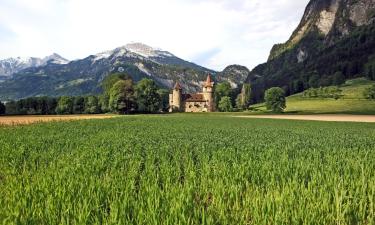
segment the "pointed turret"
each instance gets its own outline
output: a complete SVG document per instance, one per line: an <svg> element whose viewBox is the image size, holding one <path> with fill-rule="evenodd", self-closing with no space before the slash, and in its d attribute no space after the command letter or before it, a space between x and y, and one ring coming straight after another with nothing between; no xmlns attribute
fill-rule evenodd
<svg viewBox="0 0 375 225"><path fill-rule="evenodd" d="M211 75L209 74L208 74L204 88L205 86L205 88L209 87L213 87L213 83L211 79Z"/></svg>
<svg viewBox="0 0 375 225"><path fill-rule="evenodd" d="M208 112L213 112L215 110L214 107L215 103L214 105L213 91L214 83L211 78L211 76L212 75L208 74L206 81L204 84L203 89L203 93L204 97L207 102L207 106Z"/></svg>
<svg viewBox="0 0 375 225"><path fill-rule="evenodd" d="M174 90L182 90L182 88L179 82L177 81L174 87Z"/></svg>

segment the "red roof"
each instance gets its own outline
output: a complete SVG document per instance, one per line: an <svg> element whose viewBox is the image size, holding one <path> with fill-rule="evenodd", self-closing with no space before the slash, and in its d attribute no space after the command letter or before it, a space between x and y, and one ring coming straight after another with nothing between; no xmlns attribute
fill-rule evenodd
<svg viewBox="0 0 375 225"><path fill-rule="evenodd" d="M184 100L182 101L191 102L206 102L206 100L204 100L204 96L201 94L183 94L182 99Z"/></svg>

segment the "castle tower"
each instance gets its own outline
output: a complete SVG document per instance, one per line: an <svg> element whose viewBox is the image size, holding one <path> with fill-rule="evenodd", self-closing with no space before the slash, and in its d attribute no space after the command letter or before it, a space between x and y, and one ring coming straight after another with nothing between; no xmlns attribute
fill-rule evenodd
<svg viewBox="0 0 375 225"><path fill-rule="evenodd" d="M208 111L211 112L215 111L215 107L213 93L214 82L211 79L210 73L209 75L208 73L207 79L203 87L203 94L206 101L207 99L208 105Z"/></svg>
<svg viewBox="0 0 375 225"><path fill-rule="evenodd" d="M182 104L181 100L182 94L182 88L178 81L176 83L173 89L172 94L171 93L169 97L170 103L170 112L180 112L182 109Z"/></svg>

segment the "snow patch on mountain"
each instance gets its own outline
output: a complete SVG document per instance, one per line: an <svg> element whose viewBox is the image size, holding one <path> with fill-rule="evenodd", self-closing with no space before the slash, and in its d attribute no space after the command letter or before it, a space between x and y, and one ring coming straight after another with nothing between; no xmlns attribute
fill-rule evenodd
<svg viewBox="0 0 375 225"><path fill-rule="evenodd" d="M133 43L123 46L129 51L135 53L142 56L146 58L155 57L159 56L158 55L157 52L161 50L158 50L151 47L141 43Z"/></svg>
<svg viewBox="0 0 375 225"><path fill-rule="evenodd" d="M112 51L107 51L105 52L104 52L96 54L94 59L93 60L94 62L102 59L106 59L110 57L113 53Z"/></svg>
<svg viewBox="0 0 375 225"><path fill-rule="evenodd" d="M146 69L143 63L136 63L135 66L137 66L138 69L143 72L149 76L153 76L152 75L148 69L147 71L147 67Z"/></svg>

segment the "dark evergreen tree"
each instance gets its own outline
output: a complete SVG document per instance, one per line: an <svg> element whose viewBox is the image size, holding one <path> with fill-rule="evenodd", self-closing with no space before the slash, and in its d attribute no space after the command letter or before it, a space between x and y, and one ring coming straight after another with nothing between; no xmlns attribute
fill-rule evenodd
<svg viewBox="0 0 375 225"><path fill-rule="evenodd" d="M74 96L73 109L73 113L76 114L81 114L85 112L85 98L81 96L76 96L75 98Z"/></svg>
<svg viewBox="0 0 375 225"><path fill-rule="evenodd" d="M158 89L154 81L150 79L145 78L138 82L135 88L135 96L137 100L137 104L139 112L151 113L155 113L159 111L161 106L161 98L157 91L158 91Z"/></svg>
<svg viewBox="0 0 375 225"><path fill-rule="evenodd" d="M0 115L1 115L5 114L6 110L6 108L4 104L0 101Z"/></svg>

